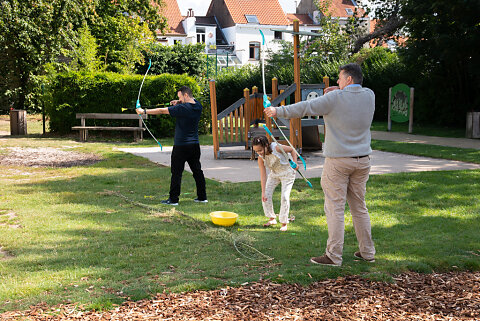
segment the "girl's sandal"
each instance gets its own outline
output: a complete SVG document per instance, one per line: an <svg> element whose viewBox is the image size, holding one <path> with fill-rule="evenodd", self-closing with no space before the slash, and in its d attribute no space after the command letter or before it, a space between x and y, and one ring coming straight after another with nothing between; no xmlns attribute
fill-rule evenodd
<svg viewBox="0 0 480 321"><path fill-rule="evenodd" d="M282 224L282 228L281 226L280 231L284 232L287 231L287 224Z"/></svg>

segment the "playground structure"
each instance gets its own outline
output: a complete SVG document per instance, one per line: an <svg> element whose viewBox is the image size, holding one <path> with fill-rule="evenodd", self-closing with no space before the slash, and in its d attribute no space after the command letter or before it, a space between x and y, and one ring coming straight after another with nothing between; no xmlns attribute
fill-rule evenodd
<svg viewBox="0 0 480 321"><path fill-rule="evenodd" d="M215 80L210 80L210 97L212 121L212 129L214 153L215 159L234 158L254 158L251 148L251 141L255 136L267 134L259 124L264 122L276 139L281 143L286 143L281 139L280 130L274 127L270 118L265 118L263 111L263 93L258 93L258 89L255 85L251 91L246 87L243 92L244 96L218 114L217 108ZM322 149L317 125L323 125L323 119L287 119L277 118L277 122L285 134L289 136L291 144L301 153L302 149ZM272 93L269 97L273 106L285 105L285 103L293 93L312 86L323 89L328 87L329 78L325 76L323 84L311 85L300 85L299 90L295 83L289 86L279 86L276 78L272 78ZM243 146L243 150L228 147Z"/></svg>
<svg viewBox="0 0 480 321"><path fill-rule="evenodd" d="M212 123L212 130L215 159L228 158L254 158L253 150L250 150L250 140L255 136L265 134L265 129L257 127L259 123L265 123L275 138L279 137L280 132L279 128L272 128L272 122L270 118L265 119L263 109L263 93L258 93L258 88L253 86L251 95L248 88L244 89L243 97L217 115L217 107L215 81L209 80ZM294 83L287 87L279 87L277 78L272 78L271 106L275 107L285 103L294 92L294 102L301 102L302 88L312 85L301 85L300 80L300 60L299 55L300 35L315 37L322 36L316 33L299 31L299 21L295 19L292 31L282 30L271 30L282 32L292 33L294 41ZM317 125L323 125L323 119L297 119L288 120L282 119L276 119L286 136L290 136L291 145L301 153L303 146L303 134L310 146L317 149L322 148ZM317 89L321 89L323 95L323 89L329 86L329 77L323 77L323 84L315 85ZM220 147L232 147L234 146L244 146L245 150L220 150Z"/></svg>

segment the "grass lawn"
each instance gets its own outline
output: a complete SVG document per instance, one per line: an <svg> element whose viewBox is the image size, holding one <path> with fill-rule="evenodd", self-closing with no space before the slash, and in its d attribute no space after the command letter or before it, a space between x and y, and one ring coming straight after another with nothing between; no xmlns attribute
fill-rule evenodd
<svg viewBox="0 0 480 321"><path fill-rule="evenodd" d="M160 206L159 201L167 197L170 178L170 168L157 166L142 158L116 151L115 146L155 145L152 139L136 145L126 141L119 144L94 142L83 144L68 139L23 137L1 139L1 149L9 146L54 147L81 152L92 152L102 156L104 160L94 165L68 168L35 168L15 166L1 166L0 194L0 310L23 309L32 304L43 302L50 304L73 302L97 309L110 308L128 298L141 299L161 291L186 291L238 285L261 279L306 284L320 279L355 274L374 279L393 281L391 275L408 270L424 272L458 270L480 270L480 219L480 170L372 175L367 186L367 204L371 214L373 234L377 249L376 262L372 264L354 261L353 254L358 248L350 216L347 212L343 266L339 268L316 266L309 263L309 257L323 254L327 237L327 228L319 179L311 180L316 189L310 189L300 179L295 183L291 196L291 211L297 218L286 233L280 233L278 228L264 228L260 226L265 220L260 200L260 183L223 183L207 180L208 204L194 204L195 193L193 176L189 173L184 174L180 206L174 208ZM208 213L216 210L229 210L240 214L237 224L230 228L217 227L210 223ZM279 205L278 190L275 198L276 210ZM202 143L208 142L211 137L205 136ZM161 142L171 145L171 138ZM265 261L266 255L274 259Z"/></svg>
<svg viewBox="0 0 480 321"><path fill-rule="evenodd" d="M432 125L417 124L414 122L413 126L413 130L412 134L417 135L436 136L440 137L444 137L465 138L466 133L466 129L464 128L443 127ZM392 122L392 132L401 132L408 133L408 122L400 123ZM378 121L374 121L371 126L371 130L378 131L387 131L388 125L386 121L382 122Z"/></svg>

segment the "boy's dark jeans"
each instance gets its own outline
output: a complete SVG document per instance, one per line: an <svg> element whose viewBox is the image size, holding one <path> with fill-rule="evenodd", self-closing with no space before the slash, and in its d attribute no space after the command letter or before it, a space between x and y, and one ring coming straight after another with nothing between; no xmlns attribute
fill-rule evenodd
<svg viewBox="0 0 480 321"><path fill-rule="evenodd" d="M207 200L204 174L201 168L200 157L201 153L199 144L190 144L188 145L184 145L174 146L171 155L171 174L172 172L169 197L172 202L178 202L181 189L181 181L186 161L187 162L193 174L196 184L197 196L199 200Z"/></svg>

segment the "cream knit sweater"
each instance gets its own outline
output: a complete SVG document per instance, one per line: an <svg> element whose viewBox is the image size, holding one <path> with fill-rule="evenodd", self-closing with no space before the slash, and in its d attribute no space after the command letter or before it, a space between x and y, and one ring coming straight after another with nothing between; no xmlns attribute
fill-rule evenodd
<svg viewBox="0 0 480 321"><path fill-rule="evenodd" d="M368 155L372 152L370 145L371 141L370 127L372 122L375 108L375 96L372 90L359 86L346 87L342 90L335 90L315 99L277 108L277 117L284 118L300 118L307 116L323 115L326 128L325 144L323 153L325 157L350 157Z"/></svg>

